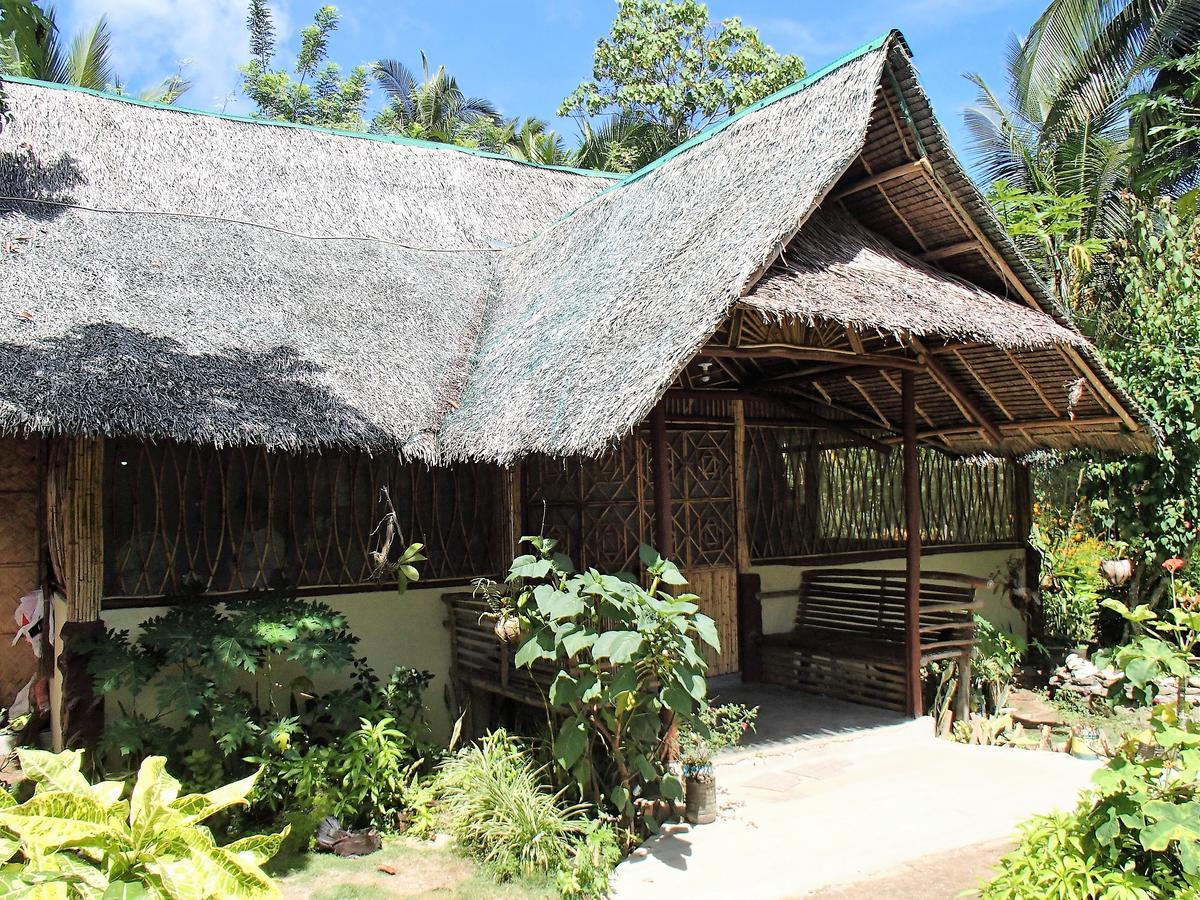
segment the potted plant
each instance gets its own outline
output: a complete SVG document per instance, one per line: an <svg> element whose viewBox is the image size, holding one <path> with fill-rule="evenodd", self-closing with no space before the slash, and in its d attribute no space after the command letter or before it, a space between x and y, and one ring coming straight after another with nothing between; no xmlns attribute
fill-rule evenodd
<svg viewBox="0 0 1200 900"><path fill-rule="evenodd" d="M680 758L686 789L685 819L695 825L712 823L716 817L716 782L712 762L715 755L727 747L736 745L753 726L759 709L736 704L713 706L705 704L701 709L694 727L681 729L679 737Z"/></svg>
<svg viewBox="0 0 1200 900"><path fill-rule="evenodd" d="M483 598L489 608L480 617L494 619L493 631L501 643L516 645L520 643L524 633L524 627L519 613L529 599L529 591L522 586L510 582L502 585L488 578L478 578L473 582L475 595Z"/></svg>

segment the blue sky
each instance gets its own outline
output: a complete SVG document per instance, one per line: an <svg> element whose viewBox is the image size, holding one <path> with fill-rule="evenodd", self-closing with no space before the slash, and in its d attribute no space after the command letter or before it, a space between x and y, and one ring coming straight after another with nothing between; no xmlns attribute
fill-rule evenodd
<svg viewBox="0 0 1200 900"><path fill-rule="evenodd" d="M589 76L593 43L607 32L615 11L614 0L421 0L341 0L342 25L331 43L331 56L345 67L384 57L397 57L416 70L422 48L434 66L444 63L467 93L489 96L508 115L534 115L553 121L558 103L578 82ZM1042 9L1046 0L798 0L709 0L710 13L714 20L736 15L757 28L777 50L802 54L811 70L891 28L900 28L908 39L924 83L958 152L967 156L961 110L973 100L973 89L962 73L977 70L999 87L1004 47L1012 33L1024 33ZM192 107L250 112L246 99L238 97L236 66L246 59L245 0L58 0L60 23L70 31L106 13L112 27L120 77L134 89L158 81L184 59L192 60L187 70L197 84L182 103ZM289 63L298 28L309 21L322 0L274 0L273 6ZM558 122L556 127L574 141L574 123Z"/></svg>

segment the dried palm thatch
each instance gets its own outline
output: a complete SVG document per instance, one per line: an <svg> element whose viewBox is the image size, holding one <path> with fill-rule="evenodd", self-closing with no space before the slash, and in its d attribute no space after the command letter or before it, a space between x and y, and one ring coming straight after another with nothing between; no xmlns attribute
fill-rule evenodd
<svg viewBox="0 0 1200 900"><path fill-rule="evenodd" d="M810 216L863 148L886 69L908 64L904 40L893 32L699 136L628 179L534 166L461 150L200 114L18 82L9 89L16 119L0 143L0 429L173 438L205 444L258 444L276 448L352 447L439 462L597 452L634 427L798 233L799 241L748 301L775 314L838 318L865 328L952 333L1023 345L1082 344L1069 324L923 266L846 217Z"/></svg>
<svg viewBox="0 0 1200 900"><path fill-rule="evenodd" d="M862 330L979 341L1006 348L1024 349L1062 344L1081 346L1087 344L1081 335L1040 312L1012 302L929 265L894 246L889 241L865 227L836 205L816 211L782 256L744 299L747 306L769 317L793 316L810 321L825 319Z"/></svg>

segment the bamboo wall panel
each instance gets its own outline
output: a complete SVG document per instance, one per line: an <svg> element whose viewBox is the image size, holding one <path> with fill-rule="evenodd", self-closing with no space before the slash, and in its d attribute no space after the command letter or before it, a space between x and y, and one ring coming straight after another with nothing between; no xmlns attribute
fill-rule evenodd
<svg viewBox="0 0 1200 900"><path fill-rule="evenodd" d="M37 668L37 661L31 648L24 642L11 646L16 625L12 615L21 596L40 587L41 564L38 535L39 492L41 440L13 437L0 438L0 706L7 705L17 691L26 684Z"/></svg>
<svg viewBox="0 0 1200 900"><path fill-rule="evenodd" d="M302 588L351 588L376 583L370 554L380 540L375 531L387 508L381 496L386 487L400 520L400 541L425 543L428 561L420 565L423 580L452 580L499 573L511 541L504 526L504 480L498 468L479 464L436 469L363 454L289 455L256 448L213 448L167 442L155 445L134 441L113 441L105 470L106 598L148 598L172 594L195 582L214 593L238 592L285 583Z"/></svg>
<svg viewBox="0 0 1200 900"><path fill-rule="evenodd" d="M84 623L99 621L104 582L104 473L107 456L107 441L102 438L59 438L51 441L47 471L47 532L51 561L55 576L65 595L67 604L67 621Z"/></svg>
<svg viewBox="0 0 1200 900"><path fill-rule="evenodd" d="M905 542L902 488L902 460L899 453L884 455L866 447L840 445L822 432L809 429L747 427L747 524L753 560L801 557L903 547ZM935 451L921 449L922 545L980 545L1023 540L1017 507L1015 469L1010 461L958 460Z"/></svg>
<svg viewBox="0 0 1200 900"><path fill-rule="evenodd" d="M720 654L705 645L704 650L709 676L733 673L740 670L740 654L737 612L737 568L728 566L715 568L692 568L687 571L688 585L682 589L701 597L701 610L715 621L721 649Z"/></svg>

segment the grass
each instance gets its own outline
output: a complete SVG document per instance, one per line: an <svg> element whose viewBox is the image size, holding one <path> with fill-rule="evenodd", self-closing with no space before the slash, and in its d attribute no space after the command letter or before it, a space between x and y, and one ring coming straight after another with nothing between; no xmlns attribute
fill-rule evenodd
<svg viewBox="0 0 1200 900"><path fill-rule="evenodd" d="M289 900L372 900L397 897L466 900L489 900L493 898L511 898L515 900L551 900L559 895L550 883L519 879L500 885L477 864L458 855L450 848L398 838L387 838L381 851L367 856L343 858L328 854L311 853L276 861L271 867L278 876L283 896ZM394 869L396 874L391 876L380 870L381 864Z"/></svg>

